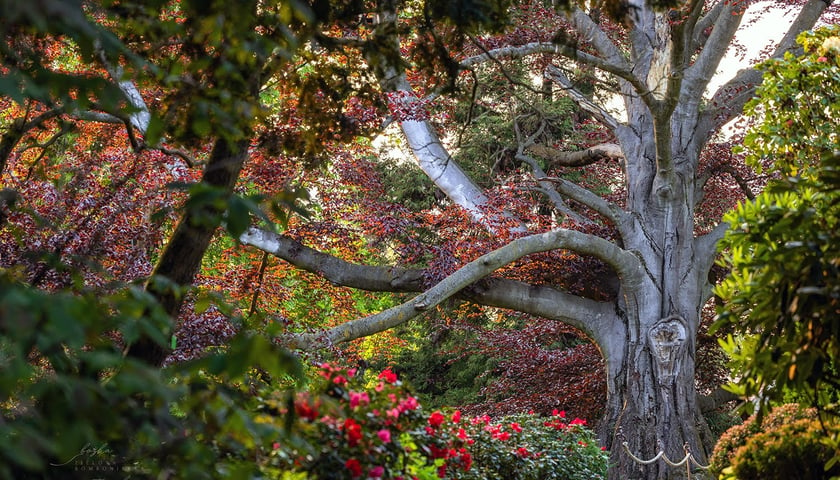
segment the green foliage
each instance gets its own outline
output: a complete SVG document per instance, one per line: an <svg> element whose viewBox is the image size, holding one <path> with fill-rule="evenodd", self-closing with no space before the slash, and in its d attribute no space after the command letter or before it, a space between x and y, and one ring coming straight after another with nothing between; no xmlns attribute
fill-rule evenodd
<svg viewBox="0 0 840 480"><path fill-rule="evenodd" d="M466 337L470 334L464 329L439 328L433 331L424 326L412 325L401 329L400 337L408 341L409 346L401 351L390 361L413 387L428 408L437 408L445 406L472 404L480 400L480 390L490 383L494 377L492 373L495 367L496 361L483 354L462 354L459 350L467 344Z"/></svg>
<svg viewBox="0 0 840 480"><path fill-rule="evenodd" d="M788 51L782 59L766 61L758 67L764 69L764 82L757 88L756 97L745 105L745 114L762 119L745 135L745 149L748 163L760 170L763 158L769 157L774 161L773 169L787 176L802 175L814 177L817 159L840 148L840 134L836 131L840 121L840 42L840 26L835 25L813 31L805 31L796 40L805 48L805 54L798 57Z"/></svg>
<svg viewBox="0 0 840 480"><path fill-rule="evenodd" d="M736 452L745 445L753 437L762 433L779 428L784 425L801 420L812 420L816 418L817 411L813 409L805 409L796 404L784 404L773 409L763 416L757 415L752 416L742 423L729 428L719 439L710 458L712 472L717 476L722 475L731 465Z"/></svg>
<svg viewBox="0 0 840 480"><path fill-rule="evenodd" d="M794 422L785 424L753 436L736 453L732 461L732 472L737 480L787 480L791 479L818 480L833 478L840 474L840 465L836 464L831 468L825 469L826 463L837 453L824 441L831 436L836 436L840 429L836 424L825 425L817 420L802 419Z"/></svg>
<svg viewBox="0 0 840 480"><path fill-rule="evenodd" d="M0 74L0 95L7 96L21 104L27 99L34 99L49 104L57 103L70 109L87 107L94 101L102 108L112 111L118 111L125 97L115 84L104 79L81 74L49 69L50 62L44 52L36 47L37 43L26 41L29 35L39 36L49 34L64 38L75 44L82 59L87 62L95 62L97 49L138 62L138 57L128 54L127 50L117 38L89 18L82 9L82 2L78 0L47 0L39 4L5 0L0 3L0 9L3 13L0 23L0 33L4 40L0 45L0 57L4 66L12 67Z"/></svg>
<svg viewBox="0 0 840 480"><path fill-rule="evenodd" d="M163 332L170 322L153 300L139 289L131 288L106 296L97 292L47 293L16 283L13 272L5 271L0 274L0 406L0 478L90 478L92 470L105 476L155 477L173 472L184 478L245 478L255 475L260 465L253 460L267 453L269 444L285 435L281 427L252 414L254 393L265 386L260 377L299 378L302 373L296 360L263 337L241 335L235 338L227 349L210 354L203 359L161 370L125 356L120 338L136 337L140 332L159 341L168 341Z"/></svg>
<svg viewBox="0 0 840 480"><path fill-rule="evenodd" d="M806 54L797 58L788 55L784 59L767 64L768 73L750 112L763 114L760 124L750 131L744 144L753 164L767 156L775 162L772 169L783 176L752 202L740 205L723 219L731 226L720 245L723 254L721 262L731 273L715 290L725 301L714 327L733 326L749 341L738 341L734 336L721 343L737 364L741 365L740 380L732 390L747 397L758 396L762 406L795 390L821 405L832 401L833 391L840 385L837 366L840 359L840 217L840 138L835 131L840 111L840 76L836 65L840 56L840 29L836 26L800 35L799 40L805 47Z"/></svg>

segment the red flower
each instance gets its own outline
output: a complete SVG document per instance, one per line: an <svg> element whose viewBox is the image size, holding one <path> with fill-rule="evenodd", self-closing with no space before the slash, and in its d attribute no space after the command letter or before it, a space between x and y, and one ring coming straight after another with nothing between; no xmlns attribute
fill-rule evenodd
<svg viewBox="0 0 840 480"><path fill-rule="evenodd" d="M510 425L513 430L517 432L522 432L522 430L521 426L517 423L516 424L515 422Z"/></svg>
<svg viewBox="0 0 840 480"><path fill-rule="evenodd" d="M580 419L581 418L576 418L570 422L570 425L586 425L586 420Z"/></svg>
<svg viewBox="0 0 840 480"><path fill-rule="evenodd" d="M345 463L345 467L350 473L353 478L361 477L362 473L362 467L359 461L354 458L350 458Z"/></svg>
<svg viewBox="0 0 840 480"><path fill-rule="evenodd" d="M459 423L461 419L461 412L457 410L452 414L452 418L451 418L453 423Z"/></svg>
<svg viewBox="0 0 840 480"><path fill-rule="evenodd" d="M444 415L440 411L436 411L431 414L428 420L429 425L434 428L438 428L442 425L445 420Z"/></svg>
<svg viewBox="0 0 840 480"><path fill-rule="evenodd" d="M524 447L521 447L517 448L517 454L522 457L528 457L529 455L528 449Z"/></svg>
<svg viewBox="0 0 840 480"><path fill-rule="evenodd" d="M471 467L472 463L472 458L470 453L465 451L466 450L462 449L462 453L460 457L462 467L464 471L469 471Z"/></svg>
<svg viewBox="0 0 840 480"><path fill-rule="evenodd" d="M344 423L344 429L347 436L348 443L350 447L354 447L358 444L362 437L362 430L361 426L352 418L347 418Z"/></svg>
<svg viewBox="0 0 840 480"><path fill-rule="evenodd" d="M372 468L369 473L368 476L371 478L382 478L384 475L384 467L380 466L375 466L377 467Z"/></svg>
<svg viewBox="0 0 840 480"><path fill-rule="evenodd" d="M384 380L387 382L392 384L396 382L398 379L397 375L389 369L385 369L379 374L378 379Z"/></svg>

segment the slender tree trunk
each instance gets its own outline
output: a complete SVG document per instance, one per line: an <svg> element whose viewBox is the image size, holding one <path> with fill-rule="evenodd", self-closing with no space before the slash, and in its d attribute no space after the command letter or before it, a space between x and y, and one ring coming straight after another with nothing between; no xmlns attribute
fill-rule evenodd
<svg viewBox="0 0 840 480"><path fill-rule="evenodd" d="M169 240L155 268L151 281L145 287L160 303L167 314L176 319L184 299L176 287L191 284L200 267L204 255L215 232L219 225L224 211L210 205L186 211ZM248 154L248 140L243 140L232 144L220 137L216 142L211 153L210 159L203 172L202 182L212 187L220 188L227 193L231 193ZM142 360L153 365L161 365L171 351L167 345L162 345L147 336L143 336L129 347L128 355ZM172 283L160 282L161 277Z"/></svg>

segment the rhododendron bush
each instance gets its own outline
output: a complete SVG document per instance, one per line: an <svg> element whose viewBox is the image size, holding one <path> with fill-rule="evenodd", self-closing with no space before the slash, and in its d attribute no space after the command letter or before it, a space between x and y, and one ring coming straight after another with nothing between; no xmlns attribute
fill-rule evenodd
<svg viewBox="0 0 840 480"><path fill-rule="evenodd" d="M550 418L531 414L493 419L488 416L469 418L458 411L444 412L437 410L428 414L391 369L386 369L372 379L359 376L357 369L343 369L324 363L318 369L319 374L308 390L297 394L292 405L285 404L285 394L278 392L265 400L265 407L278 414L277 421L282 423L290 413L295 417L290 429L293 436L287 441L275 442L265 470L277 473L297 472L303 478L365 478L540 479L604 479L607 457L582 419L567 419L565 412L555 412Z"/></svg>

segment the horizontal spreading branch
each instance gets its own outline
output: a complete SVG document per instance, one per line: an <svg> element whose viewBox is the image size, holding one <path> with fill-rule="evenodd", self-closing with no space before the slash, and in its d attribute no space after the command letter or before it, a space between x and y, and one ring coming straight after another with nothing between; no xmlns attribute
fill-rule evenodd
<svg viewBox="0 0 840 480"><path fill-rule="evenodd" d="M387 330L407 321L451 298L503 267L531 254L558 249L567 249L599 257L611 266L624 279L629 279L631 284L642 271L637 258L608 241L598 237L571 230L555 230L518 239L467 264L438 283L403 304L370 316L350 321L321 333L290 335L279 339L289 347L303 349L313 349L359 338ZM306 247L284 236L251 228L239 238L244 244L254 246L307 270L318 272L332 281L338 280L355 285L363 285L370 289L377 287L385 291L395 291L395 285L402 285L402 291L420 286L420 271L354 265ZM555 291L551 301L536 302L533 293L541 288L502 279L494 279L489 283L465 293L464 297L485 301L496 306L514 308L521 303L533 303L530 309L540 313L539 305L556 307L557 295L568 301L576 316L570 323L592 333L598 330L587 324L587 318L595 322L610 316L609 309L604 304ZM495 282L502 282L503 287L516 291L518 295L505 295ZM373 275L371 281L362 278L365 273ZM340 271L348 272L343 277Z"/></svg>
<svg viewBox="0 0 840 480"><path fill-rule="evenodd" d="M580 151L564 151L556 148L541 144L535 144L526 149L530 153L542 157L548 160L552 166L575 167L580 167L592 164L603 160L612 159L624 159L624 155L619 145L612 143L606 143L604 144L596 145Z"/></svg>

